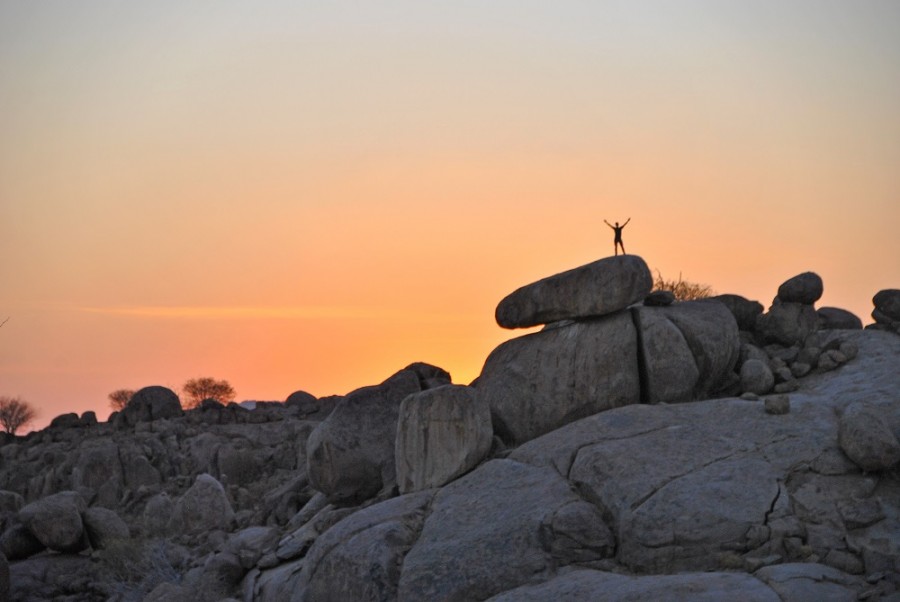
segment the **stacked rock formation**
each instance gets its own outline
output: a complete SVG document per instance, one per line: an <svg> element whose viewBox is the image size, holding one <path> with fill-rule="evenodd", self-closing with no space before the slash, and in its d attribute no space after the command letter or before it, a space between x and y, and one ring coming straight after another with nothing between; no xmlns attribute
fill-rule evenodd
<svg viewBox="0 0 900 602"><path fill-rule="evenodd" d="M873 298L873 303L875 307L872 313L872 317L876 323L866 328L871 328L890 331L895 333L900 334L900 289L885 289L878 292Z"/></svg>
<svg viewBox="0 0 900 602"><path fill-rule="evenodd" d="M522 287L502 300L496 310L497 323L506 328L546 325L542 331L507 341L489 355L476 385L479 394L490 406L495 431L508 443L519 444L582 417L616 407L643 402L679 402L708 397L731 385L739 349L738 328L730 312L720 303L701 301L670 305L638 306L652 290L652 276L644 260L634 254L606 258Z"/></svg>
<svg viewBox="0 0 900 602"><path fill-rule="evenodd" d="M763 313L761 304L736 295L722 295L714 298L726 305L735 317L741 330L741 350L736 370L740 380L739 392L749 397L771 393L790 393L800 387L799 378L837 368L856 356L856 346L830 334L834 330L859 330L862 322L851 313L839 308L822 308L817 311L813 305L821 298L824 289L822 279L814 272L805 272L789 279L781 284L769 312Z"/></svg>

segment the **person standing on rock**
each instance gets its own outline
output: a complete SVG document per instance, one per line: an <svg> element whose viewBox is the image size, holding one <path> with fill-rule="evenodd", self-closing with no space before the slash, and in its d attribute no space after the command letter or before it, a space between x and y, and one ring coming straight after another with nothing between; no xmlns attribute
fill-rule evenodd
<svg viewBox="0 0 900 602"><path fill-rule="evenodd" d="M614 230L614 250L616 256L618 253L618 248L621 246L623 254L624 256L626 254L623 243L622 238L622 231L626 225L630 222L630 216L621 227L617 221L615 225L609 224L609 222L605 220L604 221L608 226Z"/></svg>

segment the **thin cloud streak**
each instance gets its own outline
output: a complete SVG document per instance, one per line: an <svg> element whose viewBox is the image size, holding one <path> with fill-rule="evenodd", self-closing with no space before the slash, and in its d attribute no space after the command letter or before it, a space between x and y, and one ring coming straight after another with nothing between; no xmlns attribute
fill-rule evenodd
<svg viewBox="0 0 900 602"><path fill-rule="evenodd" d="M358 319L362 320L377 319L400 319L414 321L464 321L472 319L468 316L455 314L414 314L400 310L393 310L385 308L335 306L298 306L276 307L232 306L114 306L112 307L80 307L76 309L80 312L113 316L154 319L228 320L243 319L288 319L311 320Z"/></svg>

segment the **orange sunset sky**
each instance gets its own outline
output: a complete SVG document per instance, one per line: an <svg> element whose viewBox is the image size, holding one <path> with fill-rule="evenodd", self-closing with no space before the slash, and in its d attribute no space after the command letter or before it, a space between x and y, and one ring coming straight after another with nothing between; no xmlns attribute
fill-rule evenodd
<svg viewBox="0 0 900 602"><path fill-rule="evenodd" d="M632 220L624 232L625 247L667 277L679 276L769 304L780 282L802 271L815 270L826 283L821 305L845 307L870 324L871 296L882 288L900 288L900 3L893 0L558 2L305 2L40 0L0 2L0 321L0 395L21 396L39 410L38 429L61 413L94 410L102 421L109 415L108 392L160 383L177 390L191 376L228 379L239 399L280 400L299 388L321 397L376 383L414 360L438 364L462 384L476 378L490 350L516 333L495 326L496 302L521 284L612 254L612 233L602 222Z"/></svg>

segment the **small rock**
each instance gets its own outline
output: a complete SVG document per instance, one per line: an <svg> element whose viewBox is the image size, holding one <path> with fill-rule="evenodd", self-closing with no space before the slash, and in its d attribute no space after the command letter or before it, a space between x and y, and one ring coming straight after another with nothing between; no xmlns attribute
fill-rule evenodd
<svg viewBox="0 0 900 602"><path fill-rule="evenodd" d="M773 371L776 383L781 383L794 380L794 376L789 367L785 366Z"/></svg>
<svg viewBox="0 0 900 602"><path fill-rule="evenodd" d="M756 401L760 400L760 398L757 394L749 392L745 392L740 395L741 400L742 399L748 401Z"/></svg>
<svg viewBox="0 0 900 602"><path fill-rule="evenodd" d="M840 351L834 350L825 351L819 358L818 364L817 368L821 371L829 371L835 369L842 364L847 362L847 358Z"/></svg>
<svg viewBox="0 0 900 602"><path fill-rule="evenodd" d="M782 415L790 412L790 398L786 395L775 395L766 398L764 404L766 413L774 415Z"/></svg>
<svg viewBox="0 0 900 602"><path fill-rule="evenodd" d="M792 374L795 378L801 378L809 373L812 369L810 365L806 363L798 361L792 364L790 369Z"/></svg>
<svg viewBox="0 0 900 602"><path fill-rule="evenodd" d="M859 349L857 344L853 342L848 341L841 343L839 349L840 353L844 355L848 361L852 360L858 355Z"/></svg>
<svg viewBox="0 0 900 602"><path fill-rule="evenodd" d="M809 365L811 367L815 367L821 354L822 350L816 346L809 346L802 348L795 361Z"/></svg>
<svg viewBox="0 0 900 602"><path fill-rule="evenodd" d="M774 385L775 379L772 372L764 362L754 359L746 361L741 367L740 374L740 385L743 392L762 394L768 393Z"/></svg>
<svg viewBox="0 0 900 602"><path fill-rule="evenodd" d="M773 391L778 394L782 394L789 393L797 391L800 387L800 383L795 379L790 380L776 384Z"/></svg>
<svg viewBox="0 0 900 602"><path fill-rule="evenodd" d="M675 296L671 291L663 290L656 290L658 291L653 291L645 297L643 302L645 306L668 306L675 302Z"/></svg>

